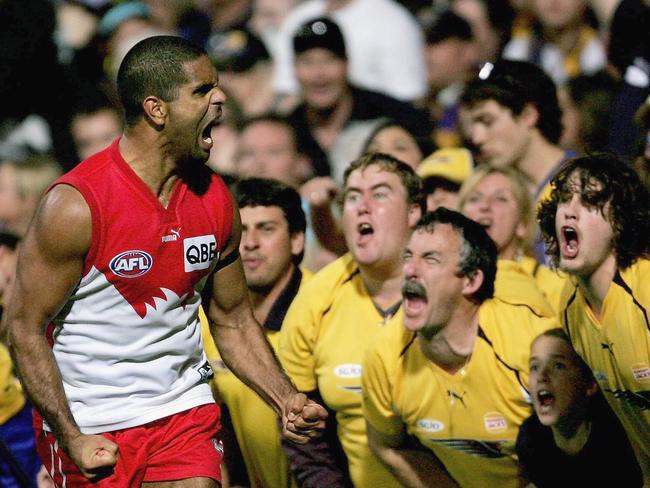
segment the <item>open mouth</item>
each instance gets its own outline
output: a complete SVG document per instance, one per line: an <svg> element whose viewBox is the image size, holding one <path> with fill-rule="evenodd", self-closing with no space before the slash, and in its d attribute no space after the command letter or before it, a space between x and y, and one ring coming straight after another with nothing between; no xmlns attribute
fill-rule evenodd
<svg viewBox="0 0 650 488"><path fill-rule="evenodd" d="M211 122L205 127L201 133L201 140L202 144L205 149L210 150L213 145L212 132L212 128L218 124L216 119Z"/></svg>
<svg viewBox="0 0 650 488"><path fill-rule="evenodd" d="M360 235L364 236L366 235L370 235L374 233L374 230L371 224L367 223L360 223L358 227L358 231Z"/></svg>
<svg viewBox="0 0 650 488"><path fill-rule="evenodd" d="M404 308L406 314L411 315L418 312L426 306L427 300L426 292L423 286L416 282L411 280L403 282L402 288L402 292Z"/></svg>
<svg viewBox="0 0 650 488"><path fill-rule="evenodd" d="M577 256L579 249L579 239L577 231L572 227L567 226L563 226L561 230L562 244L561 248L563 257L569 258L573 258Z"/></svg>
<svg viewBox="0 0 650 488"><path fill-rule="evenodd" d="M547 408L554 404L555 399L554 395L547 390L540 390L537 394L537 401L540 407L544 407Z"/></svg>

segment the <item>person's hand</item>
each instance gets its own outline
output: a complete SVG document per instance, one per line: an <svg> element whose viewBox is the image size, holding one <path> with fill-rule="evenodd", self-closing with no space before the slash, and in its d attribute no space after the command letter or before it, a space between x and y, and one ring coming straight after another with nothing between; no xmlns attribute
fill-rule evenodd
<svg viewBox="0 0 650 488"><path fill-rule="evenodd" d="M330 204L338 194L340 190L335 181L329 177L315 177L304 184L300 189L300 193L303 199L309 202L312 207L318 207L329 206Z"/></svg>
<svg viewBox="0 0 650 488"><path fill-rule="evenodd" d="M51 477L44 466L41 466L36 478L36 484L37 488L55 488L55 485Z"/></svg>
<svg viewBox="0 0 650 488"><path fill-rule="evenodd" d="M325 427L325 420L328 415L324 407L309 399L304 394L296 392L287 400L282 418L282 436L291 441L300 444L306 444L310 439L321 435Z"/></svg>
<svg viewBox="0 0 650 488"><path fill-rule="evenodd" d="M111 474L117 461L118 451L118 445L101 435L87 435L81 434L67 443L67 451L70 458L77 466L85 477L91 480L103 478Z"/></svg>

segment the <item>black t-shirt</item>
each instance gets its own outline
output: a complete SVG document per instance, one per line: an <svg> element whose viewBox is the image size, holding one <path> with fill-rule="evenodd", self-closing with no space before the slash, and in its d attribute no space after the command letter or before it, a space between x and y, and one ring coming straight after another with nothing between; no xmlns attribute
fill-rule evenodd
<svg viewBox="0 0 650 488"><path fill-rule="evenodd" d="M604 400L599 397L593 402L591 415L592 423L589 439L581 451L575 455L569 455L560 450L555 444L551 428L541 425L535 413L521 425L516 444L516 450L525 473L530 481L538 488L579 487L583 486L596 487L638 487L642 485L642 476L633 451L621 425Z"/></svg>

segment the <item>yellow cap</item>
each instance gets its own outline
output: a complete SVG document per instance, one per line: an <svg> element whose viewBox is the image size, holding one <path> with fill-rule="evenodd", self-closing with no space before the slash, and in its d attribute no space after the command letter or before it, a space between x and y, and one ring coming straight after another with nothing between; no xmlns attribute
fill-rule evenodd
<svg viewBox="0 0 650 488"><path fill-rule="evenodd" d="M417 168L416 172L420 178L425 179L431 177L439 177L447 179L458 184L462 184L471 173L473 169L473 158L471 152L465 148L444 148L436 151L423 160Z"/></svg>

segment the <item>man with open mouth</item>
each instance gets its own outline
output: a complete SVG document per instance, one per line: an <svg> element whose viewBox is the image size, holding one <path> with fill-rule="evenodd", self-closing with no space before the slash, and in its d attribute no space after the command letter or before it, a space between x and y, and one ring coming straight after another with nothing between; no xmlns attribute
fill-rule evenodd
<svg viewBox="0 0 650 488"><path fill-rule="evenodd" d="M367 350L363 366L364 413L370 448L405 486L522 487L525 481L514 455L514 444L520 424L532 413L527 388L529 345L538 334L553 326L555 320L536 316L529 308L504 301L494 294L497 254L496 246L481 225L454 211L440 208L424 216L417 224L404 253L402 300L404 311L403 323L392 324L380 332Z"/></svg>
<svg viewBox="0 0 650 488"><path fill-rule="evenodd" d="M594 155L574 159L568 162L552 181L551 197L540 208L539 221L547 246L547 252L558 267L572 276L572 282L565 287L561 301L560 317L575 349L592 370L610 405L621 421L633 445L647 485L650 481L650 320L648 316L650 305L650 195L635 172L624 162L611 155Z"/></svg>
<svg viewBox="0 0 650 488"><path fill-rule="evenodd" d="M221 178L204 166L213 146L212 129L220 118L225 97L220 87L218 74L204 50L176 36L154 36L139 42L126 55L118 71L117 86L125 117L125 132L106 149L85 160L54 183L41 204L22 244L14 293L6 315L11 352L25 388L36 408L35 423L38 453L57 486L129 488L136 486L221 487L220 464L223 452L218 438L220 413L208 384L212 371L204 351L198 316L204 284L209 283L206 309L211 331L229 368L265 399L282 419L281 433L296 442L306 442L324 427L325 410L298 392L283 372L251 310L239 249L241 226L238 209Z"/></svg>

